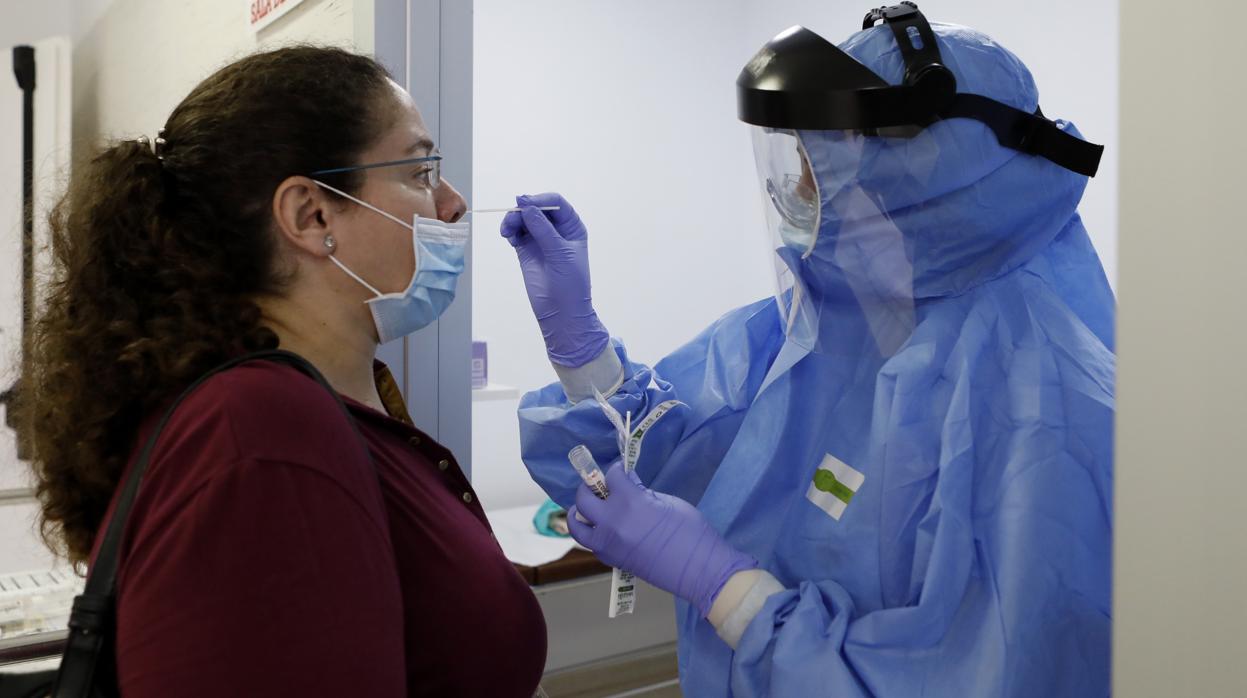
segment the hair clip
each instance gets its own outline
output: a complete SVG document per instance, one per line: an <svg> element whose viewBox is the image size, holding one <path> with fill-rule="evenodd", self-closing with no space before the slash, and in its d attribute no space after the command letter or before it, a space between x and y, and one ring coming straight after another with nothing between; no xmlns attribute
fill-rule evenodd
<svg viewBox="0 0 1247 698"><path fill-rule="evenodd" d="M166 129L162 128L158 130L158 135L153 142L152 148L153 152L159 160L163 161L163 152L167 142L164 136Z"/></svg>

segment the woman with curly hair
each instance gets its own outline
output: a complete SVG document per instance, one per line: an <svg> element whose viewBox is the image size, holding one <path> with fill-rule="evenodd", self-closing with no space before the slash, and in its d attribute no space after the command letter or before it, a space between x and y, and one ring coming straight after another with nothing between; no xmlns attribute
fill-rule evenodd
<svg viewBox="0 0 1247 698"><path fill-rule="evenodd" d="M545 662L545 626L535 597L496 545L474 492L450 452L413 426L390 374L374 357L376 346L432 322L451 300L466 240L464 199L439 175L438 156L415 104L375 61L336 48L293 47L247 56L205 79L173 110L155 146L142 140L114 142L79 169L51 220L56 270L35 333L24 412L33 440L44 538L74 562L90 564L125 475L171 401L207 370L249 352L280 347L310 360L342 397L368 451L330 394L294 367L252 360L208 379L177 408L158 440L126 526L117 582L116 669L122 696L345 695L533 695Z"/></svg>

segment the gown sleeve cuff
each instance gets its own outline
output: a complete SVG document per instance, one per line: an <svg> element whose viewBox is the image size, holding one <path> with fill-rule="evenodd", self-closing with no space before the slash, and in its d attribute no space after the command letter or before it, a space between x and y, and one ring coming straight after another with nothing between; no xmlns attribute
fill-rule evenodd
<svg viewBox="0 0 1247 698"><path fill-rule="evenodd" d="M729 604L735 601L735 607L731 609L721 623L716 626L716 631L720 638L735 651L747 628L763 607L768 598L774 594L785 590L784 586L772 575L764 570L758 569L750 571L753 575L753 583L744 590L737 599L723 598L727 592L726 588L716 603L722 601Z"/></svg>
<svg viewBox="0 0 1247 698"><path fill-rule="evenodd" d="M551 363L562 385L567 398L573 403L594 397L595 389L605 396L613 395L624 382L624 369L613 343L609 343L598 357L581 366L573 368Z"/></svg>

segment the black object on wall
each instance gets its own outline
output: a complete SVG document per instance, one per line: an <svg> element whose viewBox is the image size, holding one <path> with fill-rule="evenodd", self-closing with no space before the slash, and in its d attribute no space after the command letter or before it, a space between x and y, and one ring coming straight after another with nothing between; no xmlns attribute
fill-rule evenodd
<svg viewBox="0 0 1247 698"><path fill-rule="evenodd" d="M36 86L35 52L33 46L15 46L12 52L13 68L19 86L23 94L22 198L23 202L22 240L21 339L20 368L17 381L0 395L0 403L6 406L6 424L16 431L18 458L26 460L33 456L28 432L18 426L14 406L20 394L22 382L28 374L27 367L29 358L34 296L33 281L33 208L34 93Z"/></svg>

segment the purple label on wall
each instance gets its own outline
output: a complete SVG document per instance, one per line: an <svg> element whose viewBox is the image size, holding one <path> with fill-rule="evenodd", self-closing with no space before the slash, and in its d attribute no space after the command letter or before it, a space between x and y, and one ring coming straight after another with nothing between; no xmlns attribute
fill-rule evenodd
<svg viewBox="0 0 1247 698"><path fill-rule="evenodd" d="M472 346L471 371L471 387L474 389L484 389L488 384L487 355L487 346L485 341L473 341Z"/></svg>

